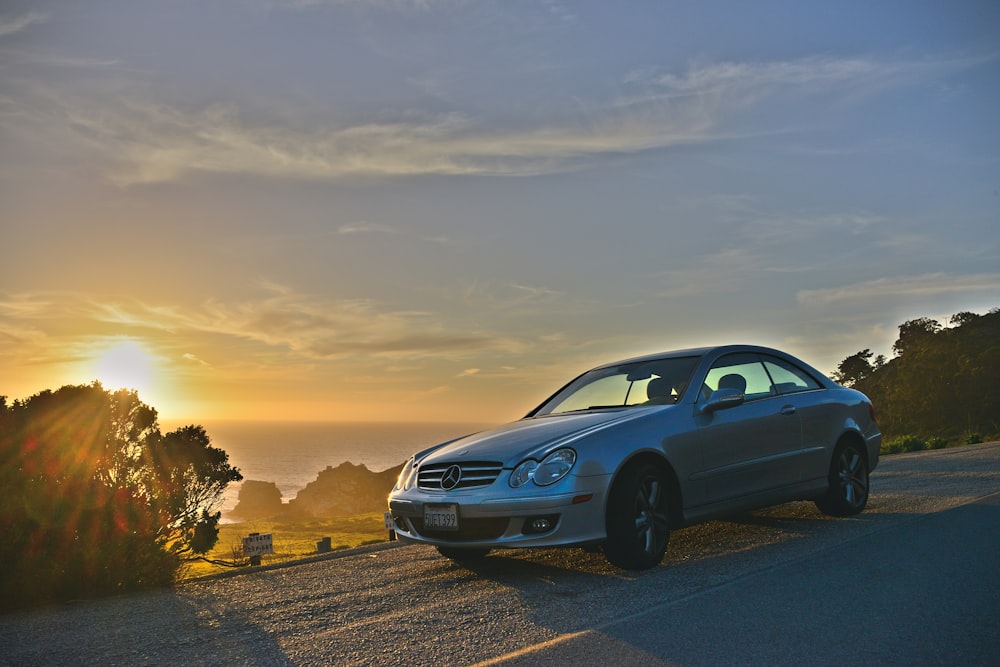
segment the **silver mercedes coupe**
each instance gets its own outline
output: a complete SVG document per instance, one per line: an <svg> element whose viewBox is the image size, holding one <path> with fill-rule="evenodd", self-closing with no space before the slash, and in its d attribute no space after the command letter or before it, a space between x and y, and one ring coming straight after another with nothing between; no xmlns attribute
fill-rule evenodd
<svg viewBox="0 0 1000 667"><path fill-rule="evenodd" d="M671 529L735 513L796 500L812 500L825 515L848 516L864 510L869 494L869 474L878 464L881 436L871 402L862 393L838 385L807 364L778 350L748 345L731 345L663 353L606 364L580 375L519 421L419 451L406 463L388 500L392 527L402 540L435 545L444 556L460 561L484 557L491 549L521 547L600 547L611 564L626 569L647 569L662 562Z"/></svg>

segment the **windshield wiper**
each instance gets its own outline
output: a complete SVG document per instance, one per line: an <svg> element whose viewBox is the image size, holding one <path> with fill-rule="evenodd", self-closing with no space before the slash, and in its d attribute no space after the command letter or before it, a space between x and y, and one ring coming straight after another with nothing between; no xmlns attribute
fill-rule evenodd
<svg viewBox="0 0 1000 667"><path fill-rule="evenodd" d="M619 409L629 407L621 404L617 404L613 405L596 405L583 408L579 408L571 410L567 410L558 412L547 413L538 416L548 416L572 414L594 410L613 409Z"/></svg>

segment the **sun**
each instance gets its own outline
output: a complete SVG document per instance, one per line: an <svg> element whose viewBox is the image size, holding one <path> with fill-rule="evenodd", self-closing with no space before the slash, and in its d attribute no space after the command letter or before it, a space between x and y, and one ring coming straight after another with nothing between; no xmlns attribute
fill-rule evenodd
<svg viewBox="0 0 1000 667"><path fill-rule="evenodd" d="M142 398L151 394L156 383L156 373L153 355L137 340L123 340L102 351L93 362L93 367L96 378L106 389L134 389Z"/></svg>

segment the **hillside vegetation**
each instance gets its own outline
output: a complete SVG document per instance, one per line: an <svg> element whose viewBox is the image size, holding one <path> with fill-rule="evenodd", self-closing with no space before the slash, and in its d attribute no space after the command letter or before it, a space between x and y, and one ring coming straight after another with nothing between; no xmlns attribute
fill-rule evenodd
<svg viewBox="0 0 1000 667"><path fill-rule="evenodd" d="M964 311L953 315L945 326L929 317L910 320L899 325L899 336L893 347L894 357L888 360L866 348L842 361L833 376L836 381L864 392L873 401L884 437L884 451L891 453L975 442L996 438L1000 433L1000 308L993 308L986 316Z"/></svg>

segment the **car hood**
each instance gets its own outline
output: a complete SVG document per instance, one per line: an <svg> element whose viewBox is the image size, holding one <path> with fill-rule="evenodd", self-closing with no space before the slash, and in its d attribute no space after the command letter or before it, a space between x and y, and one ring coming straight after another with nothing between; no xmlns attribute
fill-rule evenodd
<svg viewBox="0 0 1000 667"><path fill-rule="evenodd" d="M420 463L436 462L487 461L501 461L505 467L512 467L528 457L540 458L557 447L569 445L584 437L613 426L645 416L652 410L659 410L664 408L633 408L617 410L607 410L528 418L486 431L470 435L445 444L433 450L421 459Z"/></svg>

